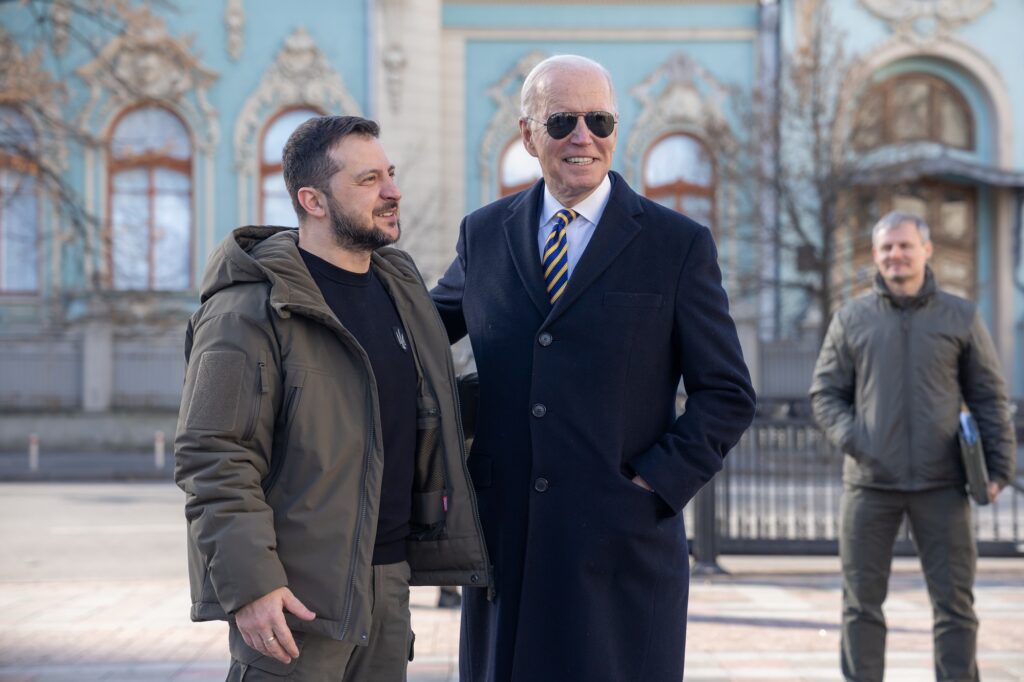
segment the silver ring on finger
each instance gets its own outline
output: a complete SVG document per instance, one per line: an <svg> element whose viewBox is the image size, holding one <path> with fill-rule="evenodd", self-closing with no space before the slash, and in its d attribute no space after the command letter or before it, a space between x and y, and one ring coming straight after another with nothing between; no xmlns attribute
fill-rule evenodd
<svg viewBox="0 0 1024 682"><path fill-rule="evenodd" d="M270 636L266 637L261 637L263 640L265 644L269 644L273 642L276 638L272 633Z"/></svg>

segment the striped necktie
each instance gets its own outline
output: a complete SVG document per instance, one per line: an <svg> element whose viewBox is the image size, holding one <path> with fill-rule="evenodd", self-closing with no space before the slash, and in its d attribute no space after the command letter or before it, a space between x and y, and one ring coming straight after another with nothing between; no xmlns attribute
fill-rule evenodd
<svg viewBox="0 0 1024 682"><path fill-rule="evenodd" d="M570 209L563 209L556 214L554 224L546 240L542 259L542 263L547 290L552 304L561 296L567 284L569 278L568 265L567 227L577 216L576 212Z"/></svg>

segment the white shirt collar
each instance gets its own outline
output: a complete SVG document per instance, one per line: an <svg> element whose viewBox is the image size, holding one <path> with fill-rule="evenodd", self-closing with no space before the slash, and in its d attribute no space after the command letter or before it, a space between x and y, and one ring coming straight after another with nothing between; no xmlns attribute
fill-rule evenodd
<svg viewBox="0 0 1024 682"><path fill-rule="evenodd" d="M565 207L553 196L545 182L544 193L544 199L541 214L540 226L543 226L552 220L557 212L566 208L570 208L593 225L599 223L610 197L611 187L610 177L606 175L597 188L585 199L572 207Z"/></svg>

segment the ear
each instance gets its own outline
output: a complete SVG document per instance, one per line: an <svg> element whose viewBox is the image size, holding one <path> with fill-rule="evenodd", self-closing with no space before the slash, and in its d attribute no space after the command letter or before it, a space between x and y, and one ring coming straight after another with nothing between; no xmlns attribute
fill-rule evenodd
<svg viewBox="0 0 1024 682"><path fill-rule="evenodd" d="M522 140L525 148L531 156L537 157L538 155L533 142L533 132L530 127L530 123L527 119L521 118L519 121L519 126Z"/></svg>
<svg viewBox="0 0 1024 682"><path fill-rule="evenodd" d="M930 259L933 253L933 244L931 240L924 243L924 247L925 259L928 260Z"/></svg>
<svg viewBox="0 0 1024 682"><path fill-rule="evenodd" d="M326 217L326 205L320 192L312 187L301 187L297 193L298 201L309 216L320 217Z"/></svg>

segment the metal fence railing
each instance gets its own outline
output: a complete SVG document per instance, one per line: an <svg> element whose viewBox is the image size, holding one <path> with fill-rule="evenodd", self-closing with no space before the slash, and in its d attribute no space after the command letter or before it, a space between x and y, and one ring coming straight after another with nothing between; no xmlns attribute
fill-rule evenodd
<svg viewBox="0 0 1024 682"><path fill-rule="evenodd" d="M811 420L798 418L762 419L757 420L726 459L724 469L695 499L692 512L693 550L699 563L712 565L716 554L834 554L838 552L839 501L842 488L841 475L843 455L827 441ZM987 556L1024 556L1024 485L1003 491L995 505L973 506L974 527L980 554ZM905 527L900 534L896 549L897 554L914 554L914 549Z"/></svg>

